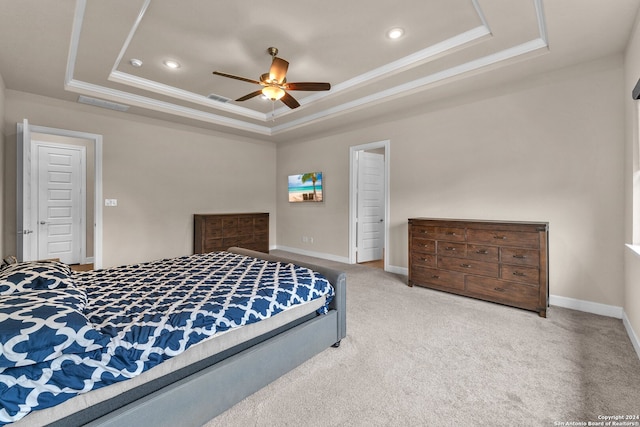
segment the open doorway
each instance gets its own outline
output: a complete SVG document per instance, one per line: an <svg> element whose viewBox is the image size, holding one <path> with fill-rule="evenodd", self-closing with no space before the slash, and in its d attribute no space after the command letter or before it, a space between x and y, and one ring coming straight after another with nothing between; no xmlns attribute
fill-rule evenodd
<svg viewBox="0 0 640 427"><path fill-rule="evenodd" d="M101 177L102 137L98 135L31 125L25 120L18 124L17 159L17 255L19 260L30 260L56 258L68 264L83 265L100 268L102 264L102 238Z"/></svg>
<svg viewBox="0 0 640 427"><path fill-rule="evenodd" d="M387 243L388 229L387 225L389 193L388 189L389 149L390 141L383 141L350 147L350 235L349 239L350 245L349 258L351 263L365 263L387 269L387 257L385 257L385 248Z"/></svg>

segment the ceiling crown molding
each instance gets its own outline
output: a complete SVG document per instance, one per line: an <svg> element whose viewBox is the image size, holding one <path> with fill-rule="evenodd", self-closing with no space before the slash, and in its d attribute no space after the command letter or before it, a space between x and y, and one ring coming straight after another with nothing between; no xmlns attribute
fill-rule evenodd
<svg viewBox="0 0 640 427"><path fill-rule="evenodd" d="M538 26L538 37L534 39L452 67L313 113L304 114L304 109L322 100L370 84L416 67L460 49L468 45L493 36L477 0L471 0L481 25L397 60L334 85L330 91L316 93L300 100L301 106L295 110L282 107L268 114L234 104L217 102L205 96L116 70L124 57L124 53L134 36L148 9L151 0L145 1L124 43L109 75L108 80L221 112L248 119L235 118L115 89L93 83L84 82L74 78L74 74L87 0L77 0L65 78L65 90L178 116L267 136L275 135L315 123L336 115L364 108L392 98L419 92L451 79L479 71L487 67L504 64L513 59L548 47L542 0L533 0ZM295 113L302 115L298 118L275 125L275 119L284 118ZM256 124L255 121L272 124L271 126Z"/></svg>

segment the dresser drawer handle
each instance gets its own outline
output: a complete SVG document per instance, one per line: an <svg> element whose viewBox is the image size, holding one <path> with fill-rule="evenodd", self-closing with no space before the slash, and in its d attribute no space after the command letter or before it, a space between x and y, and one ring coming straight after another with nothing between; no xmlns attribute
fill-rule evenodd
<svg viewBox="0 0 640 427"><path fill-rule="evenodd" d="M450 251L456 251L456 248L454 247L445 247L445 250Z"/></svg>
<svg viewBox="0 0 640 427"><path fill-rule="evenodd" d="M473 266L469 264L462 263L461 265L460 263L460 267L466 268L470 268Z"/></svg>
<svg viewBox="0 0 640 427"><path fill-rule="evenodd" d="M504 288L496 287L495 286L494 290L500 292L505 292L505 289Z"/></svg>
<svg viewBox="0 0 640 427"><path fill-rule="evenodd" d="M494 235L493 238L495 239L502 240L506 240L507 238L506 236L502 235L503 236L498 235Z"/></svg>
<svg viewBox="0 0 640 427"><path fill-rule="evenodd" d="M426 248L430 245L427 244L423 244L422 246Z"/></svg>
<svg viewBox="0 0 640 427"><path fill-rule="evenodd" d="M425 261L425 262L429 260L430 259L424 258L426 257L421 257L420 259L421 261Z"/></svg>
<svg viewBox="0 0 640 427"><path fill-rule="evenodd" d="M456 233L454 232L449 231L449 232L444 233L448 236L456 236Z"/></svg>
<svg viewBox="0 0 640 427"><path fill-rule="evenodd" d="M476 253L479 254L488 254L488 251L483 249L481 250L477 250Z"/></svg>
<svg viewBox="0 0 640 427"><path fill-rule="evenodd" d="M435 275L435 274L430 277L434 279L439 279L440 277L439 275Z"/></svg>
<svg viewBox="0 0 640 427"><path fill-rule="evenodd" d="M517 255L513 255L513 258L520 259L525 259L526 257L525 255L521 255L515 254Z"/></svg>
<svg viewBox="0 0 640 427"><path fill-rule="evenodd" d="M516 271L514 272L513 273L514 276L522 277L526 276L526 274L518 271Z"/></svg>

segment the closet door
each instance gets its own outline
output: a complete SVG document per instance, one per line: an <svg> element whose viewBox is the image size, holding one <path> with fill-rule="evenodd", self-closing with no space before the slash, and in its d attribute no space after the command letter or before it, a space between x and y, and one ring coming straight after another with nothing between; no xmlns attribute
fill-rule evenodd
<svg viewBox="0 0 640 427"><path fill-rule="evenodd" d="M357 202L358 215L357 230L357 262L365 262L383 259L384 233L384 156L376 153L360 152L358 160L358 179Z"/></svg>

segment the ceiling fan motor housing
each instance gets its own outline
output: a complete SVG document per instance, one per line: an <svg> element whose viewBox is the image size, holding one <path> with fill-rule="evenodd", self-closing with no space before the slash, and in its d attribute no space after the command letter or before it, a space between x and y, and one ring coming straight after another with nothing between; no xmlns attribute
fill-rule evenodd
<svg viewBox="0 0 640 427"><path fill-rule="evenodd" d="M330 90L331 86L329 83L317 83L313 82L295 83L286 83L286 74L289 66L289 62L281 58L277 58L278 49L274 47L270 47L266 50L272 57L272 63L269 72L261 75L258 81L242 77L216 71L212 72L214 74L264 86L261 90L258 90L237 99L236 102L245 101L261 94L273 101L281 100L284 104L293 109L300 106L299 102L286 91L292 90L315 91L321 91Z"/></svg>

